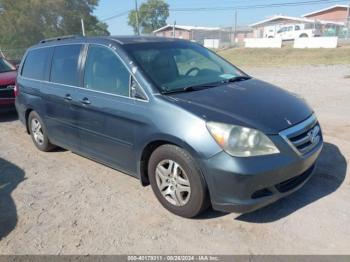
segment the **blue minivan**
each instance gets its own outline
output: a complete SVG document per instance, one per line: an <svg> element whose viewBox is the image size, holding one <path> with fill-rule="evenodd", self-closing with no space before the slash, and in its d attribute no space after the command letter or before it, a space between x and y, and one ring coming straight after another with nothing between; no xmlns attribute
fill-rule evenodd
<svg viewBox="0 0 350 262"><path fill-rule="evenodd" d="M250 212L275 201L301 188L312 175L323 144L320 126L314 112L302 99L277 87L249 76L213 52L196 43L184 40L152 37L65 37L45 40L30 48L25 55L19 69L15 91L16 95L16 106L19 116L36 147L42 151L49 151L58 146L138 178L144 186L150 184L159 202L168 210L182 217L195 217L211 205L216 210L241 213Z"/></svg>

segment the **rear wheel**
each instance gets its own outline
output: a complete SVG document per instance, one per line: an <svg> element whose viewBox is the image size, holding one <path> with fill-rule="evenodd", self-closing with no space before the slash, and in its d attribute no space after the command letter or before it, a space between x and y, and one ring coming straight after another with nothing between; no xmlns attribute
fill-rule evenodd
<svg viewBox="0 0 350 262"><path fill-rule="evenodd" d="M173 145L164 145L155 150L150 158L148 170L149 177L153 192L154 192L157 198L164 207L173 213L180 216L190 218L195 217L208 208L209 204L207 188L205 181L200 171L196 166L195 162L188 152L183 149Z"/></svg>
<svg viewBox="0 0 350 262"><path fill-rule="evenodd" d="M308 36L308 35L304 33L299 36L301 38L307 38Z"/></svg>
<svg viewBox="0 0 350 262"><path fill-rule="evenodd" d="M42 120L38 114L34 111L32 111L29 116L28 119L28 125L30 133L30 134L35 145L39 150L46 152L51 151L55 146L51 144L48 138L47 134L46 129Z"/></svg>

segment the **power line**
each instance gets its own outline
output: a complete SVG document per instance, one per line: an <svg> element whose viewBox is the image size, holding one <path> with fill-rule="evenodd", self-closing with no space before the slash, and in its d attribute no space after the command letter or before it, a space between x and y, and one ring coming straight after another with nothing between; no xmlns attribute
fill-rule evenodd
<svg viewBox="0 0 350 262"><path fill-rule="evenodd" d="M312 5L326 3L336 3L343 2L345 1L337 0L314 0L310 1L288 2L281 3L267 4L244 5L236 6L214 7L195 7L177 8L173 8L168 10L175 12L196 11L222 11L236 9L256 9L263 8L282 7L297 6Z"/></svg>
<svg viewBox="0 0 350 262"><path fill-rule="evenodd" d="M131 10L126 10L128 11L125 11L118 13L115 15L108 17L104 19L101 19L102 23L103 22L114 19L127 15Z"/></svg>
<svg viewBox="0 0 350 262"><path fill-rule="evenodd" d="M219 7L194 7L174 8L170 8L169 11L176 12L186 12L207 11L225 11L240 10L269 8L278 7L287 7L300 6L313 5L331 3L336 3L345 2L341 0L308 0L310 1L285 2L279 3L261 4L247 5L243 5ZM103 22L121 17L126 15L132 10L127 10L107 18L100 20L103 21Z"/></svg>

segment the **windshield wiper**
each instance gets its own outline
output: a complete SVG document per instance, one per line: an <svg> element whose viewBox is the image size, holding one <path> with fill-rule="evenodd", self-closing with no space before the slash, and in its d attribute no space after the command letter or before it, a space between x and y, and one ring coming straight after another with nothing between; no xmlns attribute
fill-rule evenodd
<svg viewBox="0 0 350 262"><path fill-rule="evenodd" d="M178 93L183 92L188 92L197 91L201 90L218 86L224 83L221 81L212 83L205 84L195 85L173 90L168 90L164 91L164 94Z"/></svg>
<svg viewBox="0 0 350 262"><path fill-rule="evenodd" d="M166 90L162 93L165 94L170 94L175 93L188 92L197 91L209 88L216 87L223 84L234 82L242 81L251 79L251 77L247 76L236 76L229 79L224 80L216 82L204 84L195 85L189 86L182 88L171 90Z"/></svg>
<svg viewBox="0 0 350 262"><path fill-rule="evenodd" d="M247 76L236 76L231 78L226 80L226 82L234 82L243 81L251 79L251 77Z"/></svg>

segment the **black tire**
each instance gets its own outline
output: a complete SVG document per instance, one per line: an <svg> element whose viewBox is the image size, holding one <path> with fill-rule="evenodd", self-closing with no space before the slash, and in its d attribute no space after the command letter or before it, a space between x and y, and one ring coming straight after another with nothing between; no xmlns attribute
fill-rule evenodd
<svg viewBox="0 0 350 262"><path fill-rule="evenodd" d="M299 38L308 38L308 35L304 33L300 35Z"/></svg>
<svg viewBox="0 0 350 262"><path fill-rule="evenodd" d="M52 143L51 145L49 138L48 139L46 128L40 116L34 111L33 111L29 114L28 121L28 125L31 137L35 145L39 150L44 152L48 152L54 149L55 147ZM42 143L39 143L36 139L33 130L33 125L32 127L33 121L34 120L35 122L35 120L39 122L41 126L41 131L43 136Z"/></svg>
<svg viewBox="0 0 350 262"><path fill-rule="evenodd" d="M210 205L209 196L206 183L202 174L201 173L194 160L188 152L181 148L173 145L168 144L158 147L153 153L150 158L148 168L149 179L154 193L161 204L169 211L179 216L187 218L192 218L198 215L207 209ZM189 181L191 192L188 199L188 202L182 206L177 206L171 203L162 195L161 191L158 187L156 177L156 169L159 164L167 160L172 160L179 164L185 173Z"/></svg>

